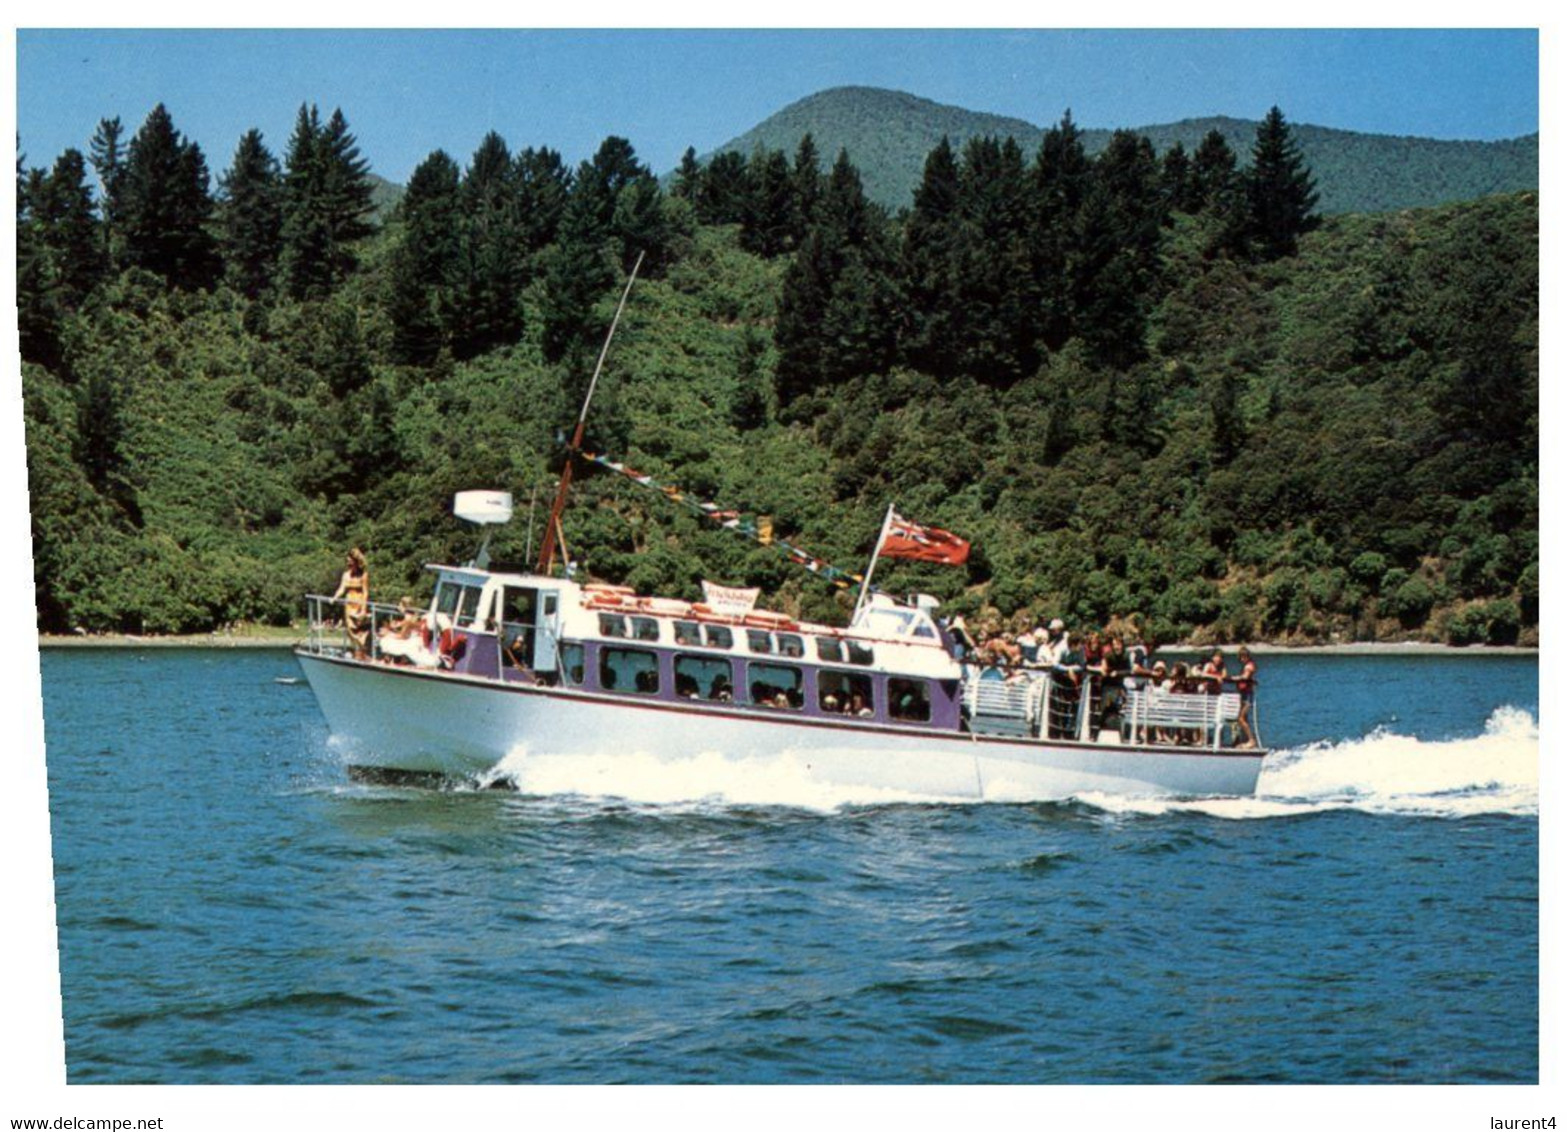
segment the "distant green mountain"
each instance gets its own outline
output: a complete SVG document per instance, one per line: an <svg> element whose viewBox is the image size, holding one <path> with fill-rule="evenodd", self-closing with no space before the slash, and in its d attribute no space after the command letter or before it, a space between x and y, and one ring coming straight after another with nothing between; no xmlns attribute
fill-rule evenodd
<svg viewBox="0 0 1567 1132"><path fill-rule="evenodd" d="M1045 129L1022 120L948 106L902 92L866 87L842 87L827 90L793 103L714 152L734 150L749 154L758 145L792 152L802 135L811 132L825 161L845 147L860 170L869 196L895 209L910 203L928 153L945 134L957 145L979 135L1012 136L1031 154L1037 147ZM1494 193L1535 189L1538 185L1538 134L1496 142L1454 141L1360 133L1298 123L1295 128L1304 155L1316 175L1323 213L1382 212L1475 198ZM1257 122L1216 116L1136 128L1162 152L1180 141L1190 150L1213 128L1221 132L1246 162ZM1087 129L1083 138L1091 154L1108 144L1111 130Z"/></svg>

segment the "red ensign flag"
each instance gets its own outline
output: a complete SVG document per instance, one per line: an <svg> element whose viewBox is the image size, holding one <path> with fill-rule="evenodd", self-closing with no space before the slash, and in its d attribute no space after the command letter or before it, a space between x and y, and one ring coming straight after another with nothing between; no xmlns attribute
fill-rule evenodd
<svg viewBox="0 0 1567 1132"><path fill-rule="evenodd" d="M966 562L970 548L969 542L944 530L918 525L902 518L894 512L880 552L881 556L961 566Z"/></svg>

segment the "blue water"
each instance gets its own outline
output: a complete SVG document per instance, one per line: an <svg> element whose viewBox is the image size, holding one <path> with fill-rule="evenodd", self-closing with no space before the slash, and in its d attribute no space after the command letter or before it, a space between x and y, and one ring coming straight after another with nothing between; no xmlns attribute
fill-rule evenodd
<svg viewBox="0 0 1567 1132"><path fill-rule="evenodd" d="M284 652L54 650L42 656L68 1078L70 1082L1531 1082L1538 1079L1537 667L1533 658L1263 658L1262 728L1272 747L1257 798L1178 802L1091 797L1060 803L866 805L797 790L777 767L742 768L718 796L680 801L362 787L347 782L308 687L276 683L299 672ZM692 794L713 787L692 760Z"/></svg>

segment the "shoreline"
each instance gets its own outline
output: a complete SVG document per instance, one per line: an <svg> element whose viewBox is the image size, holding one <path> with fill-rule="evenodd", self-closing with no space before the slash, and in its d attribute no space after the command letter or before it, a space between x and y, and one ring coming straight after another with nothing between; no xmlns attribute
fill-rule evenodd
<svg viewBox="0 0 1567 1132"><path fill-rule="evenodd" d="M39 650L54 648L99 648L122 649L151 648L264 649L280 650L291 649L306 639L306 632L279 631L274 635L233 636L218 633L160 636L140 636L124 634L88 635L39 635ZM1249 650L1259 656L1304 655L1333 656L1448 656L1457 657L1538 656L1539 648L1530 646L1495 646L1487 645L1453 646L1434 642L1396 641L1392 642L1359 642L1304 645L1288 645L1268 643L1247 643ZM1199 645L1173 643L1162 647L1160 651L1171 653L1201 653L1217 647L1232 656L1239 645Z"/></svg>

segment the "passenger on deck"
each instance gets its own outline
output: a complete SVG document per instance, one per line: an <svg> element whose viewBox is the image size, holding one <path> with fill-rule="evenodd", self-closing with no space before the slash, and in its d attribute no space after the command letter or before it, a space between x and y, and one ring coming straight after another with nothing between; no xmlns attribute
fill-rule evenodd
<svg viewBox="0 0 1567 1132"><path fill-rule="evenodd" d="M1254 714L1255 710L1255 691L1257 679L1257 667L1247 647L1243 646L1238 650L1238 656L1241 666L1240 674L1234 680L1241 699L1241 711L1237 723L1244 738L1237 746L1243 748L1255 748L1259 745L1256 734Z"/></svg>
<svg viewBox="0 0 1567 1132"><path fill-rule="evenodd" d="M1201 691L1213 695L1220 694L1228 677L1222 650L1215 649L1206 664L1201 667L1197 673Z"/></svg>
<svg viewBox="0 0 1567 1132"><path fill-rule="evenodd" d="M370 624L368 571L366 556L360 548L354 547L347 553L346 566L332 600L344 602L344 626L356 660L368 658Z"/></svg>
<svg viewBox="0 0 1567 1132"><path fill-rule="evenodd" d="M1040 665L1051 666L1059 664L1068 647L1068 640L1064 623L1059 617L1050 622L1045 640L1040 650L1038 658Z"/></svg>

